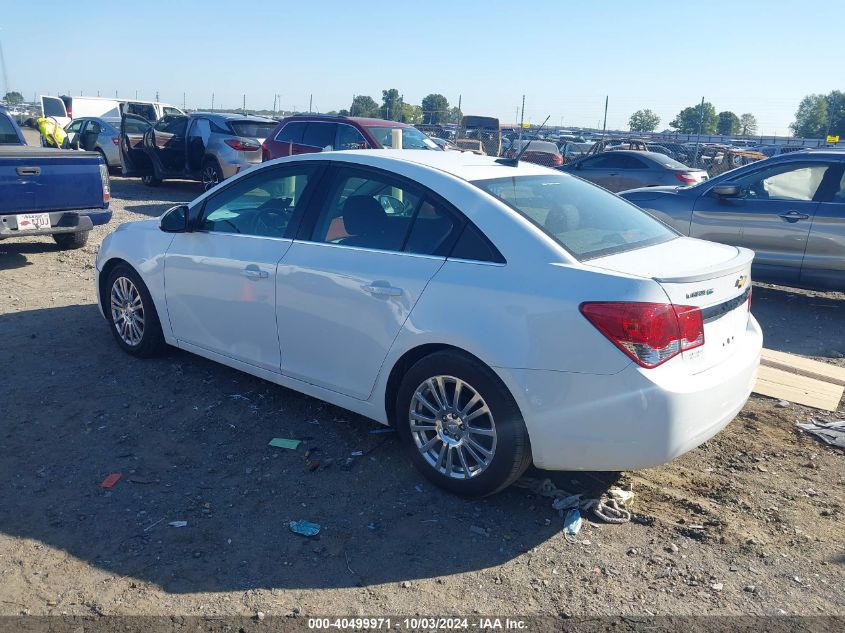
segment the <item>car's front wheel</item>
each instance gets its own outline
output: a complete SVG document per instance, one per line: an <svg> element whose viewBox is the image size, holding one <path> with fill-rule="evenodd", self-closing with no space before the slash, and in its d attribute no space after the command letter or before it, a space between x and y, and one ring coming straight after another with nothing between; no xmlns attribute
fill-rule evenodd
<svg viewBox="0 0 845 633"><path fill-rule="evenodd" d="M209 190L221 182L224 178L223 171L215 159L205 159L201 173L201 178L204 190Z"/></svg>
<svg viewBox="0 0 845 633"><path fill-rule="evenodd" d="M151 297L147 288L136 271L126 264L119 264L109 273L106 299L104 307L111 325L112 332L117 342L124 351L140 357L149 357L159 353L166 347L158 316Z"/></svg>
<svg viewBox="0 0 845 633"><path fill-rule="evenodd" d="M508 486L521 476L531 461L530 443L523 419L509 391L492 370L468 355L449 350L432 354L415 363L405 375L398 391L395 413L397 428L415 466L433 483L453 493L476 497L492 494Z"/></svg>

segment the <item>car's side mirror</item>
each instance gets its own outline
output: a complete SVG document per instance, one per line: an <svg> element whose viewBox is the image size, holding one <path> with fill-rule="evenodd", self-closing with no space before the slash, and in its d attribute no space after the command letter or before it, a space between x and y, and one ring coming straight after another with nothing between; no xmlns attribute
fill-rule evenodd
<svg viewBox="0 0 845 633"><path fill-rule="evenodd" d="M162 217L160 223L160 228L163 232L172 233L178 233L187 232L188 226L189 209L187 205L178 205L168 210Z"/></svg>
<svg viewBox="0 0 845 633"><path fill-rule="evenodd" d="M713 187L712 191L714 195L721 197L735 197L739 195L740 191L740 186L733 184L724 184Z"/></svg>

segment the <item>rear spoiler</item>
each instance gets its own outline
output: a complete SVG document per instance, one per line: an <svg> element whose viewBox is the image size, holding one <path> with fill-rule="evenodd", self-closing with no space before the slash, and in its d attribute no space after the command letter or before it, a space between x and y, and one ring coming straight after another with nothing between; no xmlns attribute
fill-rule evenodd
<svg viewBox="0 0 845 633"><path fill-rule="evenodd" d="M654 280L661 283L685 283L703 281L727 275L741 271L750 265L754 257L754 252L749 249L741 247L735 247L737 251L736 257L726 262L706 268L691 275L682 275L675 277L654 277Z"/></svg>

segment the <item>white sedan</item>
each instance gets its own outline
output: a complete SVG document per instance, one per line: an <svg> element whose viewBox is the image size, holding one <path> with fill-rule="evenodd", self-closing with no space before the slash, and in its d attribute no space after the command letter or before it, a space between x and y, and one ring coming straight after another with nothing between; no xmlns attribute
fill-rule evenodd
<svg viewBox="0 0 845 633"><path fill-rule="evenodd" d="M186 205L173 207L160 218L123 224L104 240L96 261L98 301L119 346L134 356L151 356L170 344L396 427L416 466L433 482L456 493L477 496L497 492L518 478L529 464L556 470L624 470L664 463L702 443L728 424L747 401L756 375L763 338L751 313L750 251L682 236L629 203L583 180L539 166L457 152L376 151L308 154L267 162L223 183Z"/></svg>

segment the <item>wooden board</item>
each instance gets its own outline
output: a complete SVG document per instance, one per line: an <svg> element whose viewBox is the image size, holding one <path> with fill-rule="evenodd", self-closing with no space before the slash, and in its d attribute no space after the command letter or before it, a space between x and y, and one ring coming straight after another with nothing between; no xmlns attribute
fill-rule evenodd
<svg viewBox="0 0 845 633"><path fill-rule="evenodd" d="M835 411L838 407L845 389L841 386L770 367L760 365L757 382L753 391L759 394L829 411Z"/></svg>
<svg viewBox="0 0 845 633"><path fill-rule="evenodd" d="M770 349L762 349L761 364L781 370L840 385L845 385L845 368Z"/></svg>

